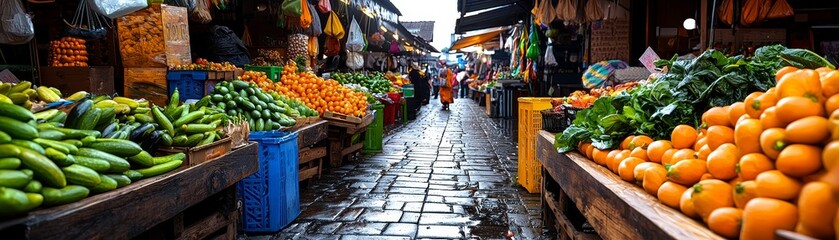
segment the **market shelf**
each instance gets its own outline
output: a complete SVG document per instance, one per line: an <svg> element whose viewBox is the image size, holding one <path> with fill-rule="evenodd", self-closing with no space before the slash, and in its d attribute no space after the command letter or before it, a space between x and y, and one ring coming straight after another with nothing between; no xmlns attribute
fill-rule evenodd
<svg viewBox="0 0 839 240"><path fill-rule="evenodd" d="M701 223L684 215L680 212L661 204L655 197L648 194L640 188L622 180L616 175L604 168L576 153L561 154L554 147L555 134L540 130L537 138L538 158L542 163L544 170L551 176L543 176L543 181L555 181L571 201L571 205L577 208L603 239L724 239L708 229ZM563 230L559 230L561 235L570 234ZM555 216L547 216L544 218L558 218Z"/></svg>

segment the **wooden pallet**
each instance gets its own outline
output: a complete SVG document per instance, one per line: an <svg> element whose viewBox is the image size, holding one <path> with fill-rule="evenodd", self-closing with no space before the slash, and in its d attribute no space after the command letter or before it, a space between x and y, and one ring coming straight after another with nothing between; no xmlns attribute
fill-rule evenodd
<svg viewBox="0 0 839 240"><path fill-rule="evenodd" d="M139 236L134 239L217 239L232 240L236 239L238 219L240 215L237 204L236 189L235 185L178 214L174 217Z"/></svg>
<svg viewBox="0 0 839 240"><path fill-rule="evenodd" d="M347 115L328 111L324 113L322 117L327 120L343 122L354 124L358 124L362 122L362 118Z"/></svg>
<svg viewBox="0 0 839 240"><path fill-rule="evenodd" d="M304 181L315 177L319 177L321 173L322 169L322 159L327 156L327 151L326 147L318 147L312 148L306 147L300 149L298 162L299 166L299 181Z"/></svg>

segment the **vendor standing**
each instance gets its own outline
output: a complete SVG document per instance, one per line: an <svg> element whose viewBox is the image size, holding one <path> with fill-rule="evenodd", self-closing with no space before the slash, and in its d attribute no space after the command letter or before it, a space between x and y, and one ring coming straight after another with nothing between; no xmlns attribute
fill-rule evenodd
<svg viewBox="0 0 839 240"><path fill-rule="evenodd" d="M421 70L416 63L411 63L411 69L408 76L411 82L414 86L415 92L415 97L420 104L424 105L428 103L430 96L430 89L431 87L427 78L426 78L421 74Z"/></svg>

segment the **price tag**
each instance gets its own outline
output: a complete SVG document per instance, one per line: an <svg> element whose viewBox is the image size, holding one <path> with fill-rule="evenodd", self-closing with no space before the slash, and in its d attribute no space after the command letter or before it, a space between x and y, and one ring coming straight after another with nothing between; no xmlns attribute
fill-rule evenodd
<svg viewBox="0 0 839 240"><path fill-rule="evenodd" d="M20 81L10 70L6 69L2 71L0 71L0 81L4 82L5 83L19 83Z"/></svg>
<svg viewBox="0 0 839 240"><path fill-rule="evenodd" d="M655 68L654 61L655 61L661 58L655 53L655 52L652 48L648 47L639 59L642 64L644 65L646 69L652 73L655 72Z"/></svg>

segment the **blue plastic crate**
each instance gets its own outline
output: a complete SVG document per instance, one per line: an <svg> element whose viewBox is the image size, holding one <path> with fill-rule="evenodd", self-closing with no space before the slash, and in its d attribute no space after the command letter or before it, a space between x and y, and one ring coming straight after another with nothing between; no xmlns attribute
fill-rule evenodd
<svg viewBox="0 0 839 240"><path fill-rule="evenodd" d="M206 71L193 71L172 70L168 71L166 76L168 87L169 96L171 96L175 89L177 88L179 92L179 98L183 100L192 99L201 99L205 94L205 82L208 78L208 75Z"/></svg>
<svg viewBox="0 0 839 240"><path fill-rule="evenodd" d="M250 135L249 140L258 143L259 159L259 171L239 182L237 186L239 197L243 202L243 230L247 232L276 232L292 222L300 213L300 204L298 174L298 154L297 133L268 132L255 132Z"/></svg>

